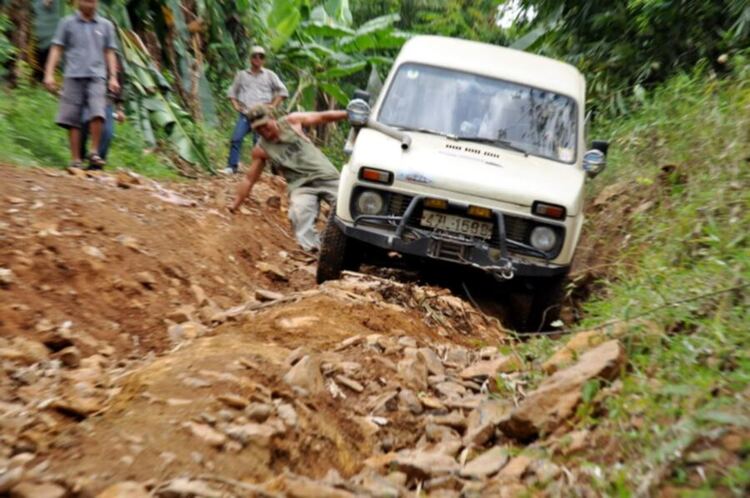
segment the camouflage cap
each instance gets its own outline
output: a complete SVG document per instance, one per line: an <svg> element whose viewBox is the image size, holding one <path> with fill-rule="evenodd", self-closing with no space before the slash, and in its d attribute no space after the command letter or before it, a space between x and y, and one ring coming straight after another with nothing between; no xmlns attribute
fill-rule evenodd
<svg viewBox="0 0 750 498"><path fill-rule="evenodd" d="M274 117L272 111L269 106L262 104L258 104L253 106L247 111L246 115L250 123L253 130L266 124Z"/></svg>

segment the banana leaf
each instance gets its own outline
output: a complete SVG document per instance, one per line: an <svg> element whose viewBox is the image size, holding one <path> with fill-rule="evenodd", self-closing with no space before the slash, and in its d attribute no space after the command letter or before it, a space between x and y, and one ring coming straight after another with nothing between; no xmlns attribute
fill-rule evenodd
<svg viewBox="0 0 750 498"><path fill-rule="evenodd" d="M150 144L156 144L154 126L164 129L169 142L180 157L189 163L199 165L208 172L215 172L205 151L199 134L194 130L187 130L185 123L189 122L189 115L167 96L160 92L168 92L157 85L153 76L151 66L155 68L149 58L149 54L137 42L136 34L121 31L123 56L128 72L129 82L138 92L140 96L136 101L138 121L140 128L145 140Z"/></svg>
<svg viewBox="0 0 750 498"><path fill-rule="evenodd" d="M367 61L358 61L350 64L333 67L316 75L320 80L324 80L342 77L357 73L363 70L367 65Z"/></svg>
<svg viewBox="0 0 750 498"><path fill-rule="evenodd" d="M351 36L355 35L355 31L349 28L335 24L318 21L307 21L302 24L302 28L305 33L313 37L328 38L335 38L345 36Z"/></svg>
<svg viewBox="0 0 750 498"><path fill-rule="evenodd" d="M270 46L273 51L279 50L286 42L296 30L302 19L298 2L294 0L275 0L265 21L270 37Z"/></svg>
<svg viewBox="0 0 750 498"><path fill-rule="evenodd" d="M175 102L167 100L163 95L158 93L143 100L143 107L148 110L150 119L166 131L169 141L182 159L192 164L199 164L210 173L216 173L201 144L193 140L176 113L185 114L184 119L188 117Z"/></svg>
<svg viewBox="0 0 750 498"><path fill-rule="evenodd" d="M338 23L347 26L352 25L353 19L349 4L349 0L329 0L325 2L325 11Z"/></svg>
<svg viewBox="0 0 750 498"><path fill-rule="evenodd" d="M145 142L152 148L157 146L156 139L150 119L148 110L141 103L140 99L128 103L131 111L131 114L136 116L136 120L138 124Z"/></svg>
<svg viewBox="0 0 750 498"><path fill-rule="evenodd" d="M335 99L337 103L343 107L347 105L350 99L346 92L339 86L333 83L329 82L320 82L320 88Z"/></svg>

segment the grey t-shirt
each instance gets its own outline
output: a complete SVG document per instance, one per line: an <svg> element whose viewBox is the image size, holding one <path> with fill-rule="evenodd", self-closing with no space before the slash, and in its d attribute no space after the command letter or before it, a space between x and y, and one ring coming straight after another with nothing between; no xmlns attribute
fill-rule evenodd
<svg viewBox="0 0 750 498"><path fill-rule="evenodd" d="M268 104L277 96L288 97L288 90L277 74L263 67L259 73L253 73L250 69L239 71L236 75L232 84L227 92L228 96L237 100L248 109L257 104Z"/></svg>
<svg viewBox="0 0 750 498"><path fill-rule="evenodd" d="M108 20L96 15L90 22L83 19L79 11L75 13L65 17L59 23L51 44L63 46L65 59L64 78L106 78L107 70L105 56L105 49L117 50L117 43L114 25Z"/></svg>

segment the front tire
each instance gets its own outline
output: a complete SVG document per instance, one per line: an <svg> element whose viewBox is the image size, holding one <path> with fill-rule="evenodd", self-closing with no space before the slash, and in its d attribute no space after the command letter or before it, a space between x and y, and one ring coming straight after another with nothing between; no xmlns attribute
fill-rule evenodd
<svg viewBox="0 0 750 498"><path fill-rule="evenodd" d="M343 270L357 270L359 266L358 256L356 250L356 241L346 236L337 224L335 220L335 206L333 206L321 238L321 244L316 275L316 279L318 284L331 280L339 279Z"/></svg>

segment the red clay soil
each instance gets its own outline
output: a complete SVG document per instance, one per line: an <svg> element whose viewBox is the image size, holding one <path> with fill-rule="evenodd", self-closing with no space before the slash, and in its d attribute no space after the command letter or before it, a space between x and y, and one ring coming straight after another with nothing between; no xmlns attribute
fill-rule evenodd
<svg viewBox="0 0 750 498"><path fill-rule="evenodd" d="M0 338L21 335L42 340L47 331L68 321L71 333L113 345L119 353L160 351L167 347L165 317L182 304L205 305L197 301L205 294L222 309L248 300L257 287L284 292L313 285L313 259L301 252L289 234L283 187L261 181L254 193L255 200L235 216L225 209L234 192L234 180L222 180L180 183L167 186L182 197L175 196L149 180L120 175L73 176L64 171L49 169L23 169L0 165L0 267L12 270L14 285L0 289ZM286 281L255 267L260 260L280 268Z"/></svg>

